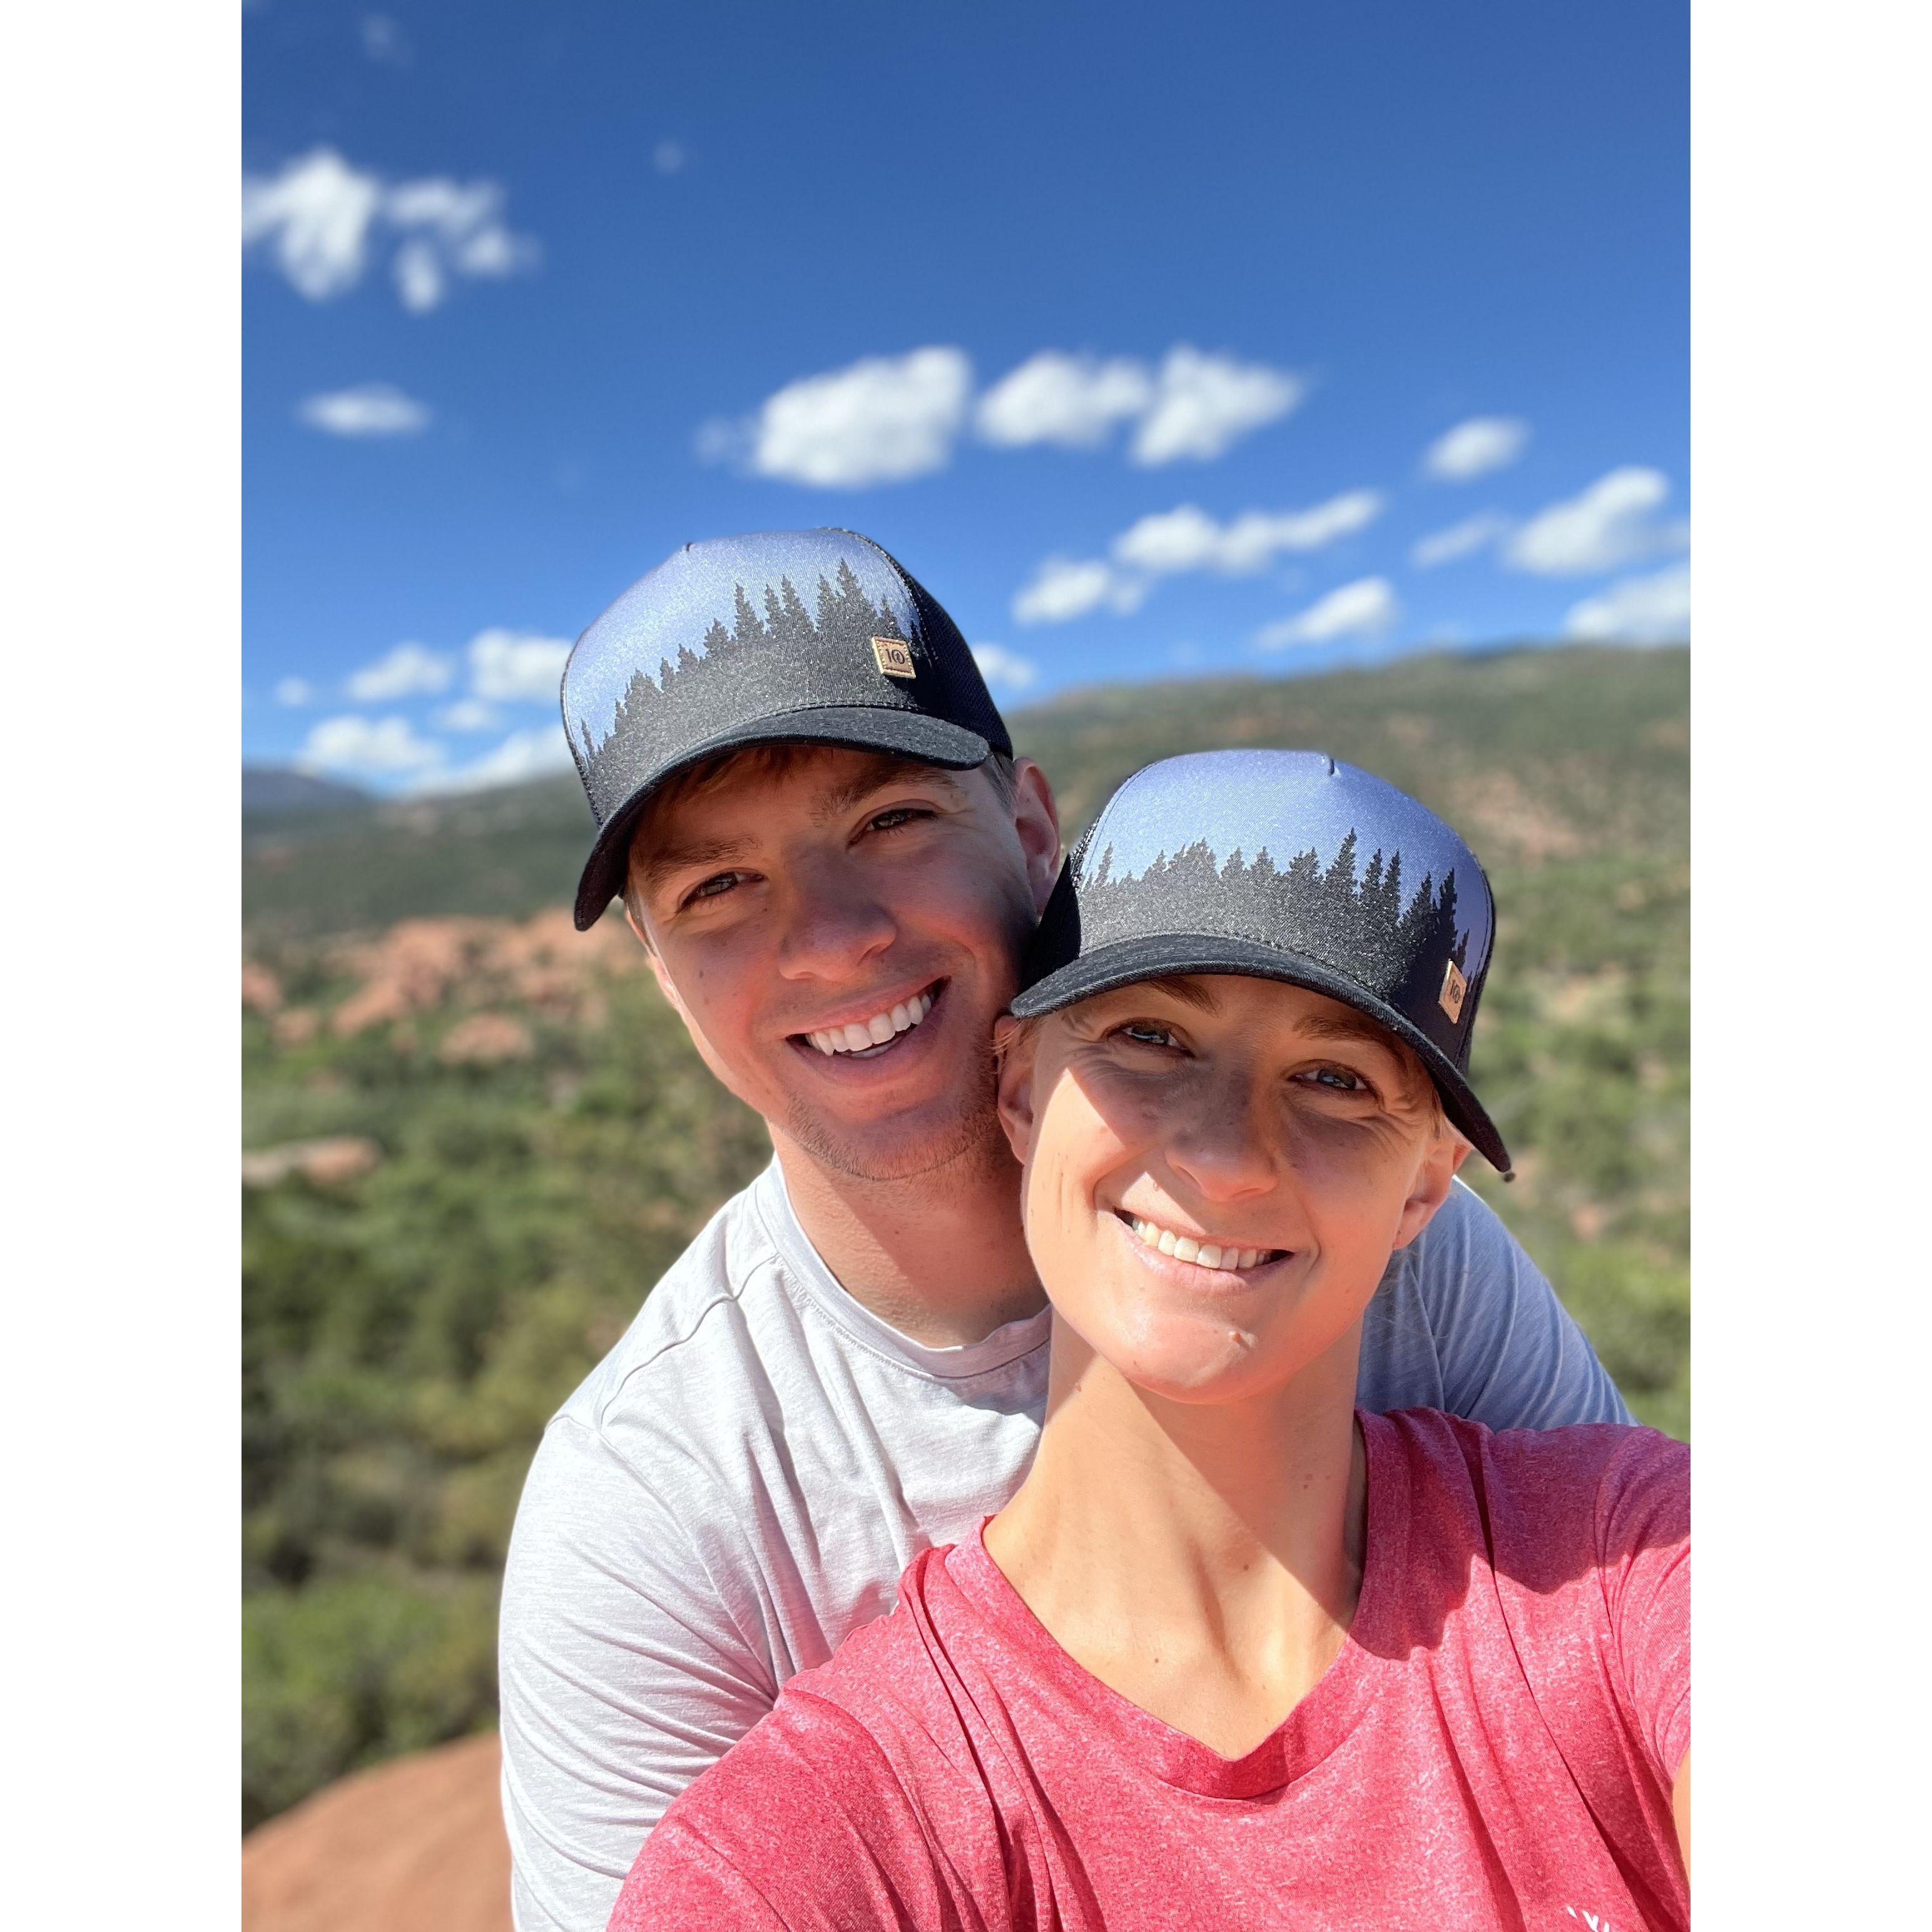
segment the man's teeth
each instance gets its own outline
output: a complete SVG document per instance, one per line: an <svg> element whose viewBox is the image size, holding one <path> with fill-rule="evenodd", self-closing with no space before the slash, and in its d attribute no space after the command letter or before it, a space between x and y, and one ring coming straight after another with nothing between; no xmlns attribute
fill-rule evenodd
<svg viewBox="0 0 1932 1932"><path fill-rule="evenodd" d="M1164 1254L1210 1269L1228 1271L1246 1270L1276 1258L1281 1251L1219 1244L1176 1235L1146 1220L1130 1216L1128 1223L1138 1239Z"/></svg>
<svg viewBox="0 0 1932 1932"><path fill-rule="evenodd" d="M901 1033L918 1025L931 1010L934 1001L930 995L922 993L874 1016L863 1024L849 1024L840 1028L808 1033L806 1036L823 1055L860 1052L885 1044Z"/></svg>

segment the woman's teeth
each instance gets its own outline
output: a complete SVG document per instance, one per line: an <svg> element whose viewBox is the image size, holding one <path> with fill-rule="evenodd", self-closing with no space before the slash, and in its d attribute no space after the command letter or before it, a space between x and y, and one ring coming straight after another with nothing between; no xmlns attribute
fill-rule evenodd
<svg viewBox="0 0 1932 1932"><path fill-rule="evenodd" d="M1244 1270L1280 1258L1285 1251L1219 1244L1177 1235L1138 1216L1126 1216L1128 1224L1138 1239L1163 1254L1210 1269L1226 1271Z"/></svg>
<svg viewBox="0 0 1932 1932"><path fill-rule="evenodd" d="M824 1055L863 1052L888 1042L900 1034L918 1025L931 1010L934 1001L930 994L924 993L874 1016L866 1022L849 1024L841 1028L808 1033L805 1037Z"/></svg>

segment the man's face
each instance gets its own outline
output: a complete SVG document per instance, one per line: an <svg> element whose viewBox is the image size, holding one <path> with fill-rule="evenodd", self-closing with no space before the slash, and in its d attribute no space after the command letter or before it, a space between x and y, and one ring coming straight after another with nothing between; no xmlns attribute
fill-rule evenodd
<svg viewBox="0 0 1932 1932"><path fill-rule="evenodd" d="M711 1070L734 1093L814 1158L846 1175L890 1180L933 1170L976 1146L998 1148L990 1046L993 1023L1016 990L1018 959L1058 869L1059 839L1050 796L1037 768L1023 762L1010 805L981 770L953 772L851 750L813 747L778 765L752 758L653 808L632 851L633 922L651 950L654 969Z"/></svg>
<svg viewBox="0 0 1932 1932"><path fill-rule="evenodd" d="M1057 1315L1094 1352L1136 1385L1174 1400L1220 1403L1274 1391L1342 1340L1360 1318L1394 1250L1415 1238L1444 1198L1468 1146L1442 1121L1426 1075L1394 1039L1347 1006L1306 990L1247 976L1197 976L1138 984L1081 1002L1022 1030L1010 1022L1000 1100L1003 1122L1024 1167L1028 1246Z"/></svg>

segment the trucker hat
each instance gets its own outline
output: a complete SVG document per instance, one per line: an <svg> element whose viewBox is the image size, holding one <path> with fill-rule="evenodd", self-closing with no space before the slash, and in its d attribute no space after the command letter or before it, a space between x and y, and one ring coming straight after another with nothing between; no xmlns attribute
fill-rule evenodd
<svg viewBox="0 0 1932 1932"><path fill-rule="evenodd" d="M885 550L861 535L830 528L739 536L686 544L620 596L578 639L564 669L560 695L565 730L598 830L577 891L574 919L580 931L592 926L623 885L631 831L653 791L673 775L716 753L760 742L790 741L874 749L950 769L970 769L995 752L1011 756L1010 738L968 646L946 611Z"/></svg>
<svg viewBox="0 0 1932 1932"><path fill-rule="evenodd" d="M1490 958L1495 916L1489 882L1472 852L1452 829L1413 799L1372 774L1317 752L1255 748L1190 754L1148 765L1115 790L1064 868L1025 959L1014 1013L1029 1018L1133 982L1167 975L1222 973L1274 979L1320 992L1373 1018L1414 1050L1434 1081L1449 1119L1498 1171L1508 1172L1508 1153L1467 1078L1470 1038Z"/></svg>

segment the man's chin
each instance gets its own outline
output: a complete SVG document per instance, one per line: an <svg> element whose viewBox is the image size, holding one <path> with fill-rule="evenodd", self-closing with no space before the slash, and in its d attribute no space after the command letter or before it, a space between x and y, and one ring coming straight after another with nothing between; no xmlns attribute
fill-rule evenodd
<svg viewBox="0 0 1932 1932"><path fill-rule="evenodd" d="M845 1178L877 1183L901 1182L965 1165L991 1172L1012 1160L994 1106L994 1089L990 1078L975 1104L962 1105L957 1093L922 1107L904 1109L885 1119L854 1124L829 1118L823 1113L794 1105L787 1123L787 1132L802 1154L818 1164Z"/></svg>

